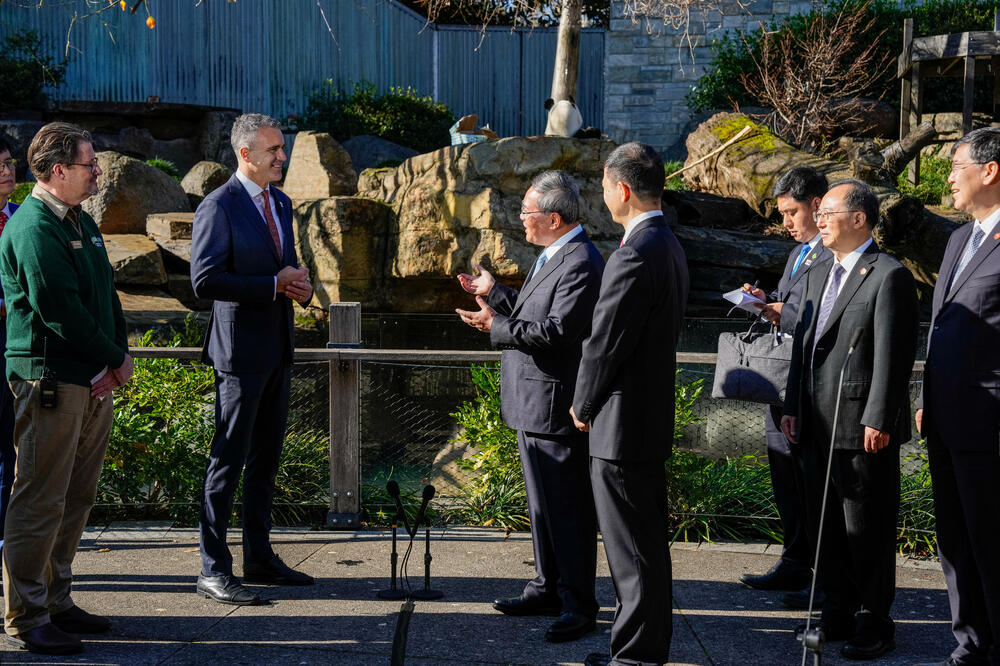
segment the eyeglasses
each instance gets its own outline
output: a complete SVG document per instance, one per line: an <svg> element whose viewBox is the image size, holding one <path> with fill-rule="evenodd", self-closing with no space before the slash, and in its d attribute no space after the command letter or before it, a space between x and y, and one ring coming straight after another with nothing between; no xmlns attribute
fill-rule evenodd
<svg viewBox="0 0 1000 666"><path fill-rule="evenodd" d="M0 161L0 173L7 171L13 174L15 170L17 164L17 160L13 159L8 159L10 160Z"/></svg>
<svg viewBox="0 0 1000 666"><path fill-rule="evenodd" d="M539 210L528 210L520 209L520 216L526 216L538 213L547 214L549 211Z"/></svg>
<svg viewBox="0 0 1000 666"><path fill-rule="evenodd" d="M99 168L99 163L96 159L90 163L65 163L64 166L81 166L89 169L92 173Z"/></svg>
<svg viewBox="0 0 1000 666"><path fill-rule="evenodd" d="M953 163L951 167L950 173L954 173L958 171L963 170L971 166L977 165L981 166L986 163L978 162L968 162L964 163Z"/></svg>
<svg viewBox="0 0 1000 666"><path fill-rule="evenodd" d="M817 211L813 213L813 218L815 222L826 222L832 215L844 213L848 213L859 212L858 210L846 210L838 211L826 210L821 211Z"/></svg>

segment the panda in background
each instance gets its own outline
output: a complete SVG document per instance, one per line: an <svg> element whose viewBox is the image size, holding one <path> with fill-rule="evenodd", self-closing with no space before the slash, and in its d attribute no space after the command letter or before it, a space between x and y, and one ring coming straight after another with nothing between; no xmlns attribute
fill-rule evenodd
<svg viewBox="0 0 1000 666"><path fill-rule="evenodd" d="M584 138L601 138L600 130L592 127L581 129L583 125L582 116L573 98L556 102L550 97L545 102L544 107L549 114L545 131L545 136L554 136Z"/></svg>

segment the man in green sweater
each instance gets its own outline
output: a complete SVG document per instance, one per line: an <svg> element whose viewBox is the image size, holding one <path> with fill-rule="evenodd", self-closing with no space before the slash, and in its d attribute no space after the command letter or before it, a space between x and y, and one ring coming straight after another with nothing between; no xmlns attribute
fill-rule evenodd
<svg viewBox="0 0 1000 666"><path fill-rule="evenodd" d="M97 192L97 179L101 174L89 133L69 123L49 123L38 132L28 150L28 165L38 181L32 192L8 222L0 239L0 272L7 310L7 376L15 402L15 443L18 461L6 520L3 571L6 639L16 647L44 654L70 654L83 649L77 634L107 632L111 621L84 611L71 600L71 565L96 495L97 483L109 437L113 413L111 390L125 383L131 375L124 318L100 230L79 204Z"/></svg>

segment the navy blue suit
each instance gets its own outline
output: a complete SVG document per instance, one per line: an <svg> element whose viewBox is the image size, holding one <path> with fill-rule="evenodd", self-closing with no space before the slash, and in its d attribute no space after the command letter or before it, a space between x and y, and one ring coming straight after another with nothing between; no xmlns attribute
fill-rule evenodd
<svg viewBox="0 0 1000 666"><path fill-rule="evenodd" d="M16 452L13 440L14 417L13 412L13 395L8 387L1 387L0 392L0 550L3 545L3 527L9 501L15 473L16 461ZM4 325L0 327L0 344L5 352L7 338L5 321L4 317ZM4 354L0 354L0 376L6 377L6 363ZM17 209L18 205L11 202L8 206L12 213ZM0 288L0 299L4 298L2 288Z"/></svg>
<svg viewBox="0 0 1000 666"><path fill-rule="evenodd" d="M200 525L203 576L232 575L232 556L226 544L226 532L231 514L234 493L245 464L243 488L243 562L267 563L274 555L269 543L270 515L275 479L286 427L294 336L292 302L283 294L275 294L275 275L285 266L298 266L294 243L290 200L278 190L270 187L284 240L280 257L261 214L235 174L226 184L209 194L196 210L192 235L191 277L196 296L214 301L202 358L216 370L216 427L205 482Z"/></svg>

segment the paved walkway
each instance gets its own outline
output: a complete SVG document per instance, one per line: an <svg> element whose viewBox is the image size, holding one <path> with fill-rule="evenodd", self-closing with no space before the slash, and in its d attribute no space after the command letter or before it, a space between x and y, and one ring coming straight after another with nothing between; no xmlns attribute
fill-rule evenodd
<svg viewBox="0 0 1000 666"><path fill-rule="evenodd" d="M257 607L230 607L211 602L193 593L199 560L196 531L157 524L126 523L88 530L75 563L75 600L86 609L113 617L112 633L85 640L85 653L72 657L46 658L0 646L0 663L224 665L389 664L400 602L375 599L375 592L388 586L389 538L388 531L334 532L275 529L276 549L286 562L317 577L317 585L304 588L259 588L270 604ZM579 641L560 645L546 643L542 635L552 618L512 618L495 613L488 603L497 596L515 596L532 573L530 536L521 532L507 537L500 530L461 527L432 530L432 586L446 593L441 601L417 602L409 627L405 663L417 665L522 664L580 664L587 653L606 650L615 596L602 550L599 556L598 600L602 603L597 632ZM775 594L749 590L734 581L741 572L766 570L776 561L777 547L760 544L677 544L672 550L675 586L672 664L799 664L802 650L790 631L805 618L802 612L787 611L777 603ZM901 561L897 573L897 651L875 663L901 665L947 656L952 646L943 576L938 564ZM422 587L423 543L412 554L408 576L412 585ZM835 642L824 652L824 664L844 664ZM237 543L233 543L237 563L240 559Z"/></svg>

